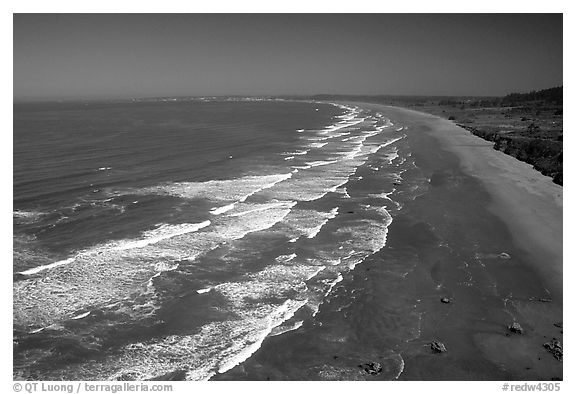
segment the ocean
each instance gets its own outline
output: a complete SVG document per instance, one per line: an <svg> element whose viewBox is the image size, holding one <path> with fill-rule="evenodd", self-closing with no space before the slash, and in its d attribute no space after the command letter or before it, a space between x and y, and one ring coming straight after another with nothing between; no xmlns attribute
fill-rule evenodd
<svg viewBox="0 0 576 394"><path fill-rule="evenodd" d="M410 174L417 173L411 153L403 143L405 127L391 122L384 114L350 105L297 100L209 99L97 102L14 103L14 200L13 213L14 249L13 268L14 378L30 380L139 380L168 377L191 380L206 380L229 371L251 357L267 338L281 336L317 321L323 306L333 301L338 288L357 266L386 246L389 225L405 201L415 199L427 186L427 179ZM391 356L390 379L402 372L403 359Z"/></svg>

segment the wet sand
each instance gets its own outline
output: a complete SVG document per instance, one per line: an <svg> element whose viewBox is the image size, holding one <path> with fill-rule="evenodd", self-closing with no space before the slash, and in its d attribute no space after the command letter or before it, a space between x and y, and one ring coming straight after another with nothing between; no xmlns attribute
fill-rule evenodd
<svg viewBox="0 0 576 394"><path fill-rule="evenodd" d="M543 344L555 338L562 340L562 328L554 325L562 322L562 188L527 165L491 148L491 144L440 118L408 110L371 104L360 104L364 108L382 112L397 126L404 126L407 137L398 144L399 155L411 154L417 167L404 173L394 198L404 206L393 218L386 247L346 274L314 317L305 321L300 329L266 339L261 348L242 364L213 379L218 380L544 380L562 379L562 363L545 350ZM442 342L448 350L444 353L434 352L429 345L434 340ZM523 327L523 334L512 333L508 328L515 321ZM377 363L374 373L366 365Z"/></svg>

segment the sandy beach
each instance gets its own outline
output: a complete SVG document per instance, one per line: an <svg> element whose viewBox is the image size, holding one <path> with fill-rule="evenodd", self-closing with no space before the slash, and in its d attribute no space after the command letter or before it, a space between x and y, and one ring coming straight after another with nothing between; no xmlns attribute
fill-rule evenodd
<svg viewBox="0 0 576 394"><path fill-rule="evenodd" d="M529 165L492 148L494 143L477 137L450 121L416 111L394 107L385 107L388 113L400 117L412 117L426 123L430 128L431 135L441 144L442 148L456 155L464 172L480 180L491 196L490 209L507 224L518 247L527 250L534 258L529 261L540 273L555 301L562 303L562 187L553 183L551 179L537 172ZM381 109L382 105L362 104L363 107Z"/></svg>
<svg viewBox="0 0 576 394"><path fill-rule="evenodd" d="M438 117L405 109L372 104L349 103L384 114L407 135L398 145L400 156L407 155L414 159L416 168L401 175L403 180L395 183L396 195L403 205L390 224L386 247L346 275L316 316L297 330L266 339L260 349L247 361L226 373L215 376L216 380L562 380L562 363L543 346L554 340L562 340L562 188L524 163L493 149L489 143ZM378 186L379 177L368 178L368 171L361 169L356 173ZM447 352L436 352L430 346L435 341L444 344ZM510 327L513 323L520 324L522 333L513 332ZM413 193L417 185L421 185L415 198ZM348 187L351 197L355 189Z"/></svg>

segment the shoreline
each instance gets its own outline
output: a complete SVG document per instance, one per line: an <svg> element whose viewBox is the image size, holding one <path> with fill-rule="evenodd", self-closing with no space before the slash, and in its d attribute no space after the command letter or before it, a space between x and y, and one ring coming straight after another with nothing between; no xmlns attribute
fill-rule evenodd
<svg viewBox="0 0 576 394"><path fill-rule="evenodd" d="M297 330L266 338L259 349L246 361L225 373L214 376L212 380L562 380L562 362L555 359L543 345L557 338L562 341L562 289L561 218L562 210L561 187L553 183L528 165L493 149L489 143L435 116L405 109L375 104L341 102L384 114L406 137L396 145L400 156L410 155L416 166L393 183L396 191L392 198L402 203L402 209L395 214L389 228L385 247L345 275L313 318L306 320ZM391 181L378 172L371 174L369 165L358 170L370 187L382 190ZM436 340L446 346L447 352L435 352L431 346ZM350 186L352 200L366 197ZM522 326L522 334L515 333L509 328L514 322ZM551 259L555 275L549 275L550 268L541 258ZM553 203L549 201L551 190L558 190ZM544 225L551 227L546 234L539 234ZM415 184L423 187L414 191Z"/></svg>
<svg viewBox="0 0 576 394"><path fill-rule="evenodd" d="M405 108L369 103L356 103L360 106L373 109L384 108L389 111L396 111L418 116L431 122L431 133L441 146L458 157L463 171L481 181L492 197L490 206L491 211L504 221L511 231L516 244L519 248L524 249L538 260L532 262L534 267L540 274L553 298L562 302L563 288L562 272L563 252L562 232L563 190L562 186L553 183L551 178L541 174L530 165L493 148L493 143L476 136L450 121L437 116Z"/></svg>

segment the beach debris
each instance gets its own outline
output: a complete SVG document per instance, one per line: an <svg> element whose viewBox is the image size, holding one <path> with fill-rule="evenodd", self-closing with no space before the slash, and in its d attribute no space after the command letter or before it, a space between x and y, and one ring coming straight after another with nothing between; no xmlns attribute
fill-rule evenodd
<svg viewBox="0 0 576 394"><path fill-rule="evenodd" d="M563 327L563 323L561 322L556 322L552 324L554 325L554 326L562 329Z"/></svg>
<svg viewBox="0 0 576 394"><path fill-rule="evenodd" d="M540 298L539 301L542 302L552 302L552 300L547 298Z"/></svg>
<svg viewBox="0 0 576 394"><path fill-rule="evenodd" d="M380 363L376 362L371 362L367 363L358 365L358 367L362 368L366 373L372 375L376 375L382 372L382 367Z"/></svg>
<svg viewBox="0 0 576 394"><path fill-rule="evenodd" d="M558 361L562 361L563 359L563 348L561 342L555 338L554 338L549 342L548 342L543 345L545 349L549 351Z"/></svg>
<svg viewBox="0 0 576 394"><path fill-rule="evenodd" d="M448 298L446 297L442 297L440 301L443 303L447 303L446 304L451 302L452 301Z"/></svg>
<svg viewBox="0 0 576 394"><path fill-rule="evenodd" d="M508 328L511 332L519 334L521 334L523 333L523 329L519 323L517 322L513 322Z"/></svg>
<svg viewBox="0 0 576 394"><path fill-rule="evenodd" d="M441 342L435 340L431 342L430 346L433 351L437 353L440 353L447 352L446 346Z"/></svg>

